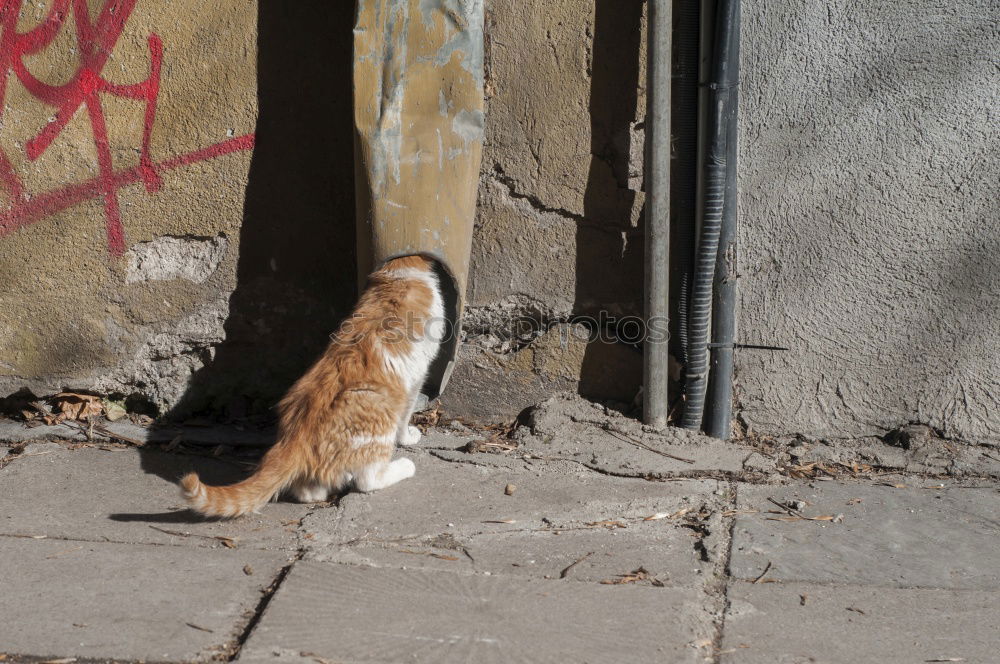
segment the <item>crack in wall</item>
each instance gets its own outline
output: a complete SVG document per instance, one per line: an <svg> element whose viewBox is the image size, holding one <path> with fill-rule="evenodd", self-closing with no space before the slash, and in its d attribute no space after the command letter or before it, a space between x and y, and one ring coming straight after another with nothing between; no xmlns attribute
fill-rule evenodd
<svg viewBox="0 0 1000 664"><path fill-rule="evenodd" d="M516 180L505 173L499 164L494 164L493 170L486 173L486 177L503 187L505 193L512 199L526 202L537 213L554 215L594 230L601 231L620 238L623 233L628 237L638 237L644 234L644 230L628 225L606 224L594 220L587 216L567 210L563 208L549 206L535 195L524 193L518 190ZM622 190L633 191L635 190L626 188Z"/></svg>
<svg viewBox="0 0 1000 664"><path fill-rule="evenodd" d="M539 213L556 215L563 218L585 224L588 220L583 216L561 208L550 207L534 195L522 193L517 190L516 181L511 177L505 174L500 164L494 164L493 170L487 174L489 178L503 186L510 197L517 200L523 200Z"/></svg>

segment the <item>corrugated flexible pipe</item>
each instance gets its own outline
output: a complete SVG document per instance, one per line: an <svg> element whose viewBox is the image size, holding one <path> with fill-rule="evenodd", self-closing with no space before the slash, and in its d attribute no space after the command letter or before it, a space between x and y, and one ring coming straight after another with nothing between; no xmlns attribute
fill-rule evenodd
<svg viewBox="0 0 1000 664"><path fill-rule="evenodd" d="M688 363L688 318L696 234L697 186L697 174L699 74L699 46L700 0L681 0L677 9L675 87L675 107L673 111L673 129L676 152L673 162L672 185L672 216L674 225L674 241L678 244L674 249L676 265L674 274L679 278L675 308L676 324L672 327L676 332L675 354L682 367Z"/></svg>
<svg viewBox="0 0 1000 664"><path fill-rule="evenodd" d="M734 32L738 30L739 9L738 0L718 0L716 12L715 45L709 86L706 139L706 156L704 161L702 218L693 279L689 320L689 333L688 364L686 368L686 402L681 427L698 430L702 425L708 384L710 327L712 312L713 287L725 209L730 130L730 124L735 118L735 106L731 101L737 80L738 64L733 57Z"/></svg>

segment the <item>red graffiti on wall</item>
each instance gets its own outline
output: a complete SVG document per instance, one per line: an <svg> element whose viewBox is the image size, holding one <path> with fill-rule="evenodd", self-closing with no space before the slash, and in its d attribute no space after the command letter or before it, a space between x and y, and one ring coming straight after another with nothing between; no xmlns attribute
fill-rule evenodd
<svg viewBox="0 0 1000 664"><path fill-rule="evenodd" d="M104 206L108 249L115 257L124 253L125 241L118 196L121 188L141 181L150 194L161 188L161 173L186 165L254 147L254 134L247 134L195 151L157 162L152 159L150 144L160 90L163 42L155 32L148 35L149 73L145 80L132 84L122 85L109 82L102 73L138 0L105 0L95 21L91 21L87 0L54 0L45 19L30 31L18 33L16 27L24 0L0 0L0 126L6 109L4 101L11 72L35 99L56 108L55 115L42 130L25 144L25 155L31 162L41 157L83 105L88 116L98 161L98 175L90 180L35 195L28 192L6 153L0 147L0 185L6 189L10 200L10 209L0 210L0 237L88 199L101 198ZM101 94L145 103L145 113L138 165L128 169L114 170ZM71 13L74 19L79 66L71 79L63 85L50 85L33 76L25 66L24 57L41 52L55 40Z"/></svg>

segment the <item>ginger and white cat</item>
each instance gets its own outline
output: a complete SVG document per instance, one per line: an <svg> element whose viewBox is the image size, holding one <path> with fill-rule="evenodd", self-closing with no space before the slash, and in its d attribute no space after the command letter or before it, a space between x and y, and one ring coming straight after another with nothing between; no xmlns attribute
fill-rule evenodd
<svg viewBox="0 0 1000 664"><path fill-rule="evenodd" d="M184 496L192 509L207 516L232 517L255 511L287 488L301 502L318 502L352 482L359 491L370 492L414 476L415 466L408 458L391 459L396 444L413 445L420 439L420 430L408 424L419 392L445 332L443 303L433 261L418 255L394 259L372 274L352 316L345 321L322 356L290 390L280 403L279 439L262 460L254 476L231 486L215 487L202 484L194 472L181 479Z"/></svg>

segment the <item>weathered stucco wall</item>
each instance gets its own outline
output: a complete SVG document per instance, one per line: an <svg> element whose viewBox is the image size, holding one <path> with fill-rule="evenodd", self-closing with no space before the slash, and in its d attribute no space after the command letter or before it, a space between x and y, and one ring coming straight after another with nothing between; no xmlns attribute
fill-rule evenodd
<svg viewBox="0 0 1000 664"><path fill-rule="evenodd" d="M631 403L641 383L641 356L635 349L612 340L589 341L586 328L573 324L576 317L642 315L641 150L644 107L643 2L636 0L581 2L577 0L494 0L487 4L487 129L466 325L466 344L444 400L445 407L486 419L512 415L556 390L578 390L587 395ZM538 333L511 340L513 320Z"/></svg>
<svg viewBox="0 0 1000 664"><path fill-rule="evenodd" d="M1000 120L997 103L1000 98L1000 15L995 1L815 2L744 3L741 105L741 339L746 342L789 346L788 353L741 352L738 359L739 399L744 418L759 430L837 436L876 432L912 421L929 424L958 439L1000 442Z"/></svg>
<svg viewBox="0 0 1000 664"><path fill-rule="evenodd" d="M0 28L0 298L0 394L27 386L44 395L65 387L122 393L165 409L214 406L244 413L255 405L265 409L314 354L354 296L353 174L349 83L352 6L318 1L271 3L89 0L87 16L77 16L75 3L5 1Z"/></svg>
<svg viewBox="0 0 1000 664"><path fill-rule="evenodd" d="M71 30L36 35L29 53L3 49L0 75L7 75L0 124L0 394L28 385L41 394L69 386L134 395L177 413L209 407L235 415L265 411L314 356L354 300L355 253L351 77L353 3L324 0L261 3L140 0L120 3L121 34L104 45L108 62L90 62L96 77L73 80L89 47ZM757 430L835 436L871 433L917 420L967 440L1000 441L1000 228L998 216L997 19L995 2L781 2L744 4L741 163L741 342L789 346L788 353L740 352L738 362L738 413ZM443 403L453 413L496 421L560 389L630 403L640 384L640 355L626 343L588 340L579 317L640 315L642 295L643 0L491 0L486 3L487 121L463 349ZM63 0L24 4L16 30L38 26ZM81 87L88 79L130 85L149 81L158 43L163 46L158 92L149 84L132 89ZM26 87L13 73L23 63L28 73L57 88ZM512 332L516 321L530 321L536 332L519 338ZM101 24L102 0L90 0L90 21ZM97 98L107 130L93 117Z"/></svg>
<svg viewBox="0 0 1000 664"><path fill-rule="evenodd" d="M182 385L170 383L166 375L190 371L222 336L234 268L255 116L255 19L240 3L222 3L207 11L178 12L182 3L140 3L131 11L110 12L93 0L83 21L96 29L93 40L77 36L75 12L62 2L32 3L5 2L0 77L6 79L0 127L0 180L3 199L0 304L1 385L9 389L26 381L44 393L64 382L127 392L148 389L150 398L164 403L178 399ZM142 89L123 90L110 87L136 84Z"/></svg>

